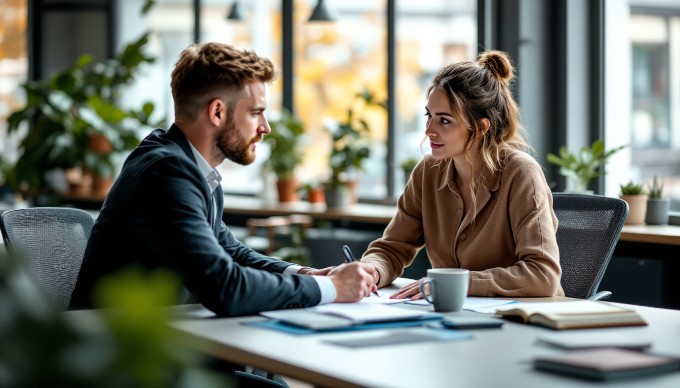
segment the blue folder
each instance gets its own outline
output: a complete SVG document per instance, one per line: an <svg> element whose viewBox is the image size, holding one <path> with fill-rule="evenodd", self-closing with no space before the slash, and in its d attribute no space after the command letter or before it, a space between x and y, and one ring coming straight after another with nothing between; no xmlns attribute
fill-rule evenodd
<svg viewBox="0 0 680 388"><path fill-rule="evenodd" d="M249 326L281 331L291 334L300 335L319 333L355 331L365 330L398 328L415 327L422 326L429 322L442 319L442 315L433 313L418 319L397 321L365 323L344 327L321 329L315 330L293 325L272 319L266 319L255 321L243 322L242 324Z"/></svg>

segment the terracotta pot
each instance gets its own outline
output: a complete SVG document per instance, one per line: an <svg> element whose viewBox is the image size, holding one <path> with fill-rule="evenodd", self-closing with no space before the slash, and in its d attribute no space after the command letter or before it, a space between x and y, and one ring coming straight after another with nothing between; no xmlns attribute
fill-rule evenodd
<svg viewBox="0 0 680 388"><path fill-rule="evenodd" d="M287 179L279 179L276 183L279 201L280 202L291 202L298 201L299 197L297 192L298 184L297 180L294 178Z"/></svg>
<svg viewBox="0 0 680 388"><path fill-rule="evenodd" d="M92 180L92 196L96 198L102 198L106 197L113 183L113 177L104 177L97 175L93 175Z"/></svg>
<svg viewBox="0 0 680 388"><path fill-rule="evenodd" d="M352 204L357 203L358 199L357 198L357 181L351 180L353 181L349 181L345 182L345 186L346 186L349 193L349 203Z"/></svg>
<svg viewBox="0 0 680 388"><path fill-rule="evenodd" d="M86 173L80 168L71 168L66 171L66 179L68 183L69 187L69 195L72 197L87 197L91 196L92 190L92 176Z"/></svg>
<svg viewBox="0 0 680 388"><path fill-rule="evenodd" d="M89 137L91 151L92 150L95 154L108 154L114 150L110 141L105 135L101 134L94 134Z"/></svg>
<svg viewBox="0 0 680 388"><path fill-rule="evenodd" d="M325 201L325 196L324 189L322 188L316 188L308 190L308 201L312 203L324 203Z"/></svg>
<svg viewBox="0 0 680 388"><path fill-rule="evenodd" d="M628 203L629 209L628 215L625 224L628 225L639 225L644 224L646 214L647 202L647 195L621 195L620 198Z"/></svg>

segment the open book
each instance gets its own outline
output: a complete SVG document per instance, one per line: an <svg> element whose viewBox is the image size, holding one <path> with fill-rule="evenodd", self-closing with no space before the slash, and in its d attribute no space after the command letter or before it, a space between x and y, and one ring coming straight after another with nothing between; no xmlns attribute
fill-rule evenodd
<svg viewBox="0 0 680 388"><path fill-rule="evenodd" d="M352 326L367 323L415 320L439 317L442 315L422 310L399 308L381 304L343 303L330 304L307 308L270 311L261 312L260 315L290 324L315 330L319 330Z"/></svg>
<svg viewBox="0 0 680 388"><path fill-rule="evenodd" d="M621 307L605 302L598 302L586 300L576 301L523 303L495 309L497 314L503 317L518 318L525 322L544 326L555 329L568 329L625 326L642 326L648 324L642 317L633 310Z"/></svg>

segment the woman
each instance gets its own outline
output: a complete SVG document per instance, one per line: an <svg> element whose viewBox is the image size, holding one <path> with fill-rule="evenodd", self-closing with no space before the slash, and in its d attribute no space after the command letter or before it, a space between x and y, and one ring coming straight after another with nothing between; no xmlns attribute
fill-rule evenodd
<svg viewBox="0 0 680 388"><path fill-rule="evenodd" d="M560 282L561 271L556 240L557 219L552 209L552 196L540 165L524 151L530 148L522 137L519 111L509 88L514 71L506 53L488 50L480 55L476 63L466 62L446 66L436 74L427 92L425 140L429 140L432 151L415 168L398 203L398 211L387 227L382 237L372 242L361 260L376 267L379 287L388 285L410 265L418 251L425 246L432 267L456 267L470 269L469 295L519 297L564 295ZM396 293L394 297L420 299L417 281Z"/></svg>

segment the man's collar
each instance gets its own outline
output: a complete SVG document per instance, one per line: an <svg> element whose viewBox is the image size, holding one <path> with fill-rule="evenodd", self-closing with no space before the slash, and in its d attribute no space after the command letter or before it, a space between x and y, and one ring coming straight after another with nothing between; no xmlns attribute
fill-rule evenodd
<svg viewBox="0 0 680 388"><path fill-rule="evenodd" d="M211 167L207 160L203 156L194 146L190 141L188 141L198 167L210 187L211 191L215 189L220 183L222 178L217 169Z"/></svg>

